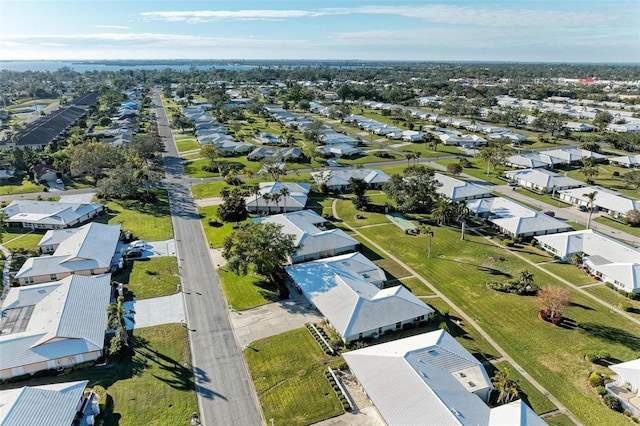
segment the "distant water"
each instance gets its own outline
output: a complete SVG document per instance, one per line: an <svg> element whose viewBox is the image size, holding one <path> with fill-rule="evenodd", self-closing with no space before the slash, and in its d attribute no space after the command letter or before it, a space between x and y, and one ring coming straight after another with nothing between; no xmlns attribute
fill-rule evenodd
<svg viewBox="0 0 640 426"><path fill-rule="evenodd" d="M186 71L194 68L201 70L214 69L237 70L249 70L257 67L253 65L229 64L218 63L212 64L201 64L195 65L179 63L173 64L138 64L134 63L130 64L112 64L96 63L77 61L0 61L0 70L8 70L22 72L26 71L51 72L59 70L60 68L67 67L79 72L98 71L112 71L137 69L156 70L161 70L169 68L179 71Z"/></svg>

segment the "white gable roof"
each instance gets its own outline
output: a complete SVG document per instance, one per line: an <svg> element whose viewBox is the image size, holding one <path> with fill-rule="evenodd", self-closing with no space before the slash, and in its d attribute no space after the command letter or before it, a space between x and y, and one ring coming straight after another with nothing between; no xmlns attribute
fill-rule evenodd
<svg viewBox="0 0 640 426"><path fill-rule="evenodd" d="M491 387L491 382L482 365L445 331L435 331L344 353L343 355L349 367L374 403L388 425L428 424L441 425L488 425L491 410L480 398L469 391L469 381L474 383L473 389L481 390Z"/></svg>
<svg viewBox="0 0 640 426"><path fill-rule="evenodd" d="M289 191L289 195L281 199L279 203L282 207L286 205L287 210L295 208L298 209L303 209L306 204L311 185L307 183L272 182L271 182L263 182L259 184L259 193L257 197L253 195L245 198L246 202L247 208L252 209L258 207L265 207L265 202L262 198L262 194L278 194L284 187Z"/></svg>
<svg viewBox="0 0 640 426"><path fill-rule="evenodd" d="M399 286L381 289L370 282L385 275L380 269L359 252L286 267L287 272L309 300L317 307L343 337L353 336L393 324L422 316L426 316L434 310L426 305L403 286Z"/></svg>
<svg viewBox="0 0 640 426"><path fill-rule="evenodd" d="M640 250L634 248L604 235L591 230L581 230L534 237L541 243L554 249L557 255L564 258L577 253L583 253L586 255L598 255L606 259L610 262L640 262Z"/></svg>
<svg viewBox="0 0 640 426"><path fill-rule="evenodd" d="M563 194L577 200L583 205L587 205L589 201L585 194L597 191L593 203L593 205L621 214L625 214L630 210L640 210L640 201L626 197L617 192L598 186L584 188L572 189L560 191L559 194Z"/></svg>
<svg viewBox="0 0 640 426"><path fill-rule="evenodd" d="M27 386L19 388L0 391L0 424L4 426L45 425L71 425L76 415L78 406L88 382L87 380L73 382L36 386Z"/></svg>
<svg viewBox="0 0 640 426"><path fill-rule="evenodd" d="M3 319L23 318L18 322L2 321L2 333L0 337L0 366L1 370L93 351L98 351L103 348L107 319L106 307L110 298L110 274L95 276L72 275L60 281L29 286L11 288L1 308Z"/></svg>
<svg viewBox="0 0 640 426"><path fill-rule="evenodd" d="M9 222L18 222L37 223L45 225L52 225L65 226L73 222L86 215L99 210L103 207L103 204L95 203L86 204L74 203L64 203L48 201L15 200L2 210L7 213Z"/></svg>
<svg viewBox="0 0 640 426"><path fill-rule="evenodd" d="M508 171L505 174L511 179L521 180L532 184L537 187L546 188L553 188L554 185L560 188L580 187L584 186L584 183L578 180L564 176L548 170L547 169L536 169L531 169Z"/></svg>
<svg viewBox="0 0 640 426"><path fill-rule="evenodd" d="M390 177L385 173L378 169L354 168L352 169L328 170L321 172L315 172L311 174L316 183L325 183L329 187L337 187L350 185L349 178L354 178L363 179L368 185L380 185L389 181Z"/></svg>
<svg viewBox="0 0 640 426"><path fill-rule="evenodd" d="M634 360L610 366L611 369L621 377L625 382L629 382L633 387L635 389L640 389L640 358Z"/></svg>
<svg viewBox="0 0 640 426"><path fill-rule="evenodd" d="M441 183L442 185L436 188L436 192L449 198L454 201L462 200L472 198L489 197L492 191L490 189L464 181L439 173L434 173L434 179Z"/></svg>

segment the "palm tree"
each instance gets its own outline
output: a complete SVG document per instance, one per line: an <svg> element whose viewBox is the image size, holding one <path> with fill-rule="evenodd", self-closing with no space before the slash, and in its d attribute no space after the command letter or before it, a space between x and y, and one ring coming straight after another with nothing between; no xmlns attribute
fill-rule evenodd
<svg viewBox="0 0 640 426"><path fill-rule="evenodd" d="M282 186L279 191L279 193L283 198L284 211L286 214L287 209L286 208L286 198L290 195L290 191L289 190L286 186Z"/></svg>
<svg viewBox="0 0 640 426"><path fill-rule="evenodd" d="M271 194L267 193L263 193L265 194L262 194L262 198L264 199L266 208L267 208L267 214L270 214L270 208L269 204L272 199Z"/></svg>
<svg viewBox="0 0 640 426"><path fill-rule="evenodd" d="M117 303L112 303L107 306L108 322L107 321L108 327L115 330L115 334L111 342L109 349L109 354L114 355L120 352L125 347L129 346L129 340L126 325L126 318L133 322L134 320L129 314L136 313L132 310L127 310L123 307L124 297L120 296L117 300Z"/></svg>
<svg viewBox="0 0 640 426"><path fill-rule="evenodd" d="M432 218L436 220L439 225L447 225L450 221L452 214L452 204L447 200L441 197L436 203L434 207L431 212Z"/></svg>
<svg viewBox="0 0 640 426"><path fill-rule="evenodd" d="M531 272L527 270L524 270L520 272L520 281L521 283L525 288L530 286L533 284L533 280L534 276Z"/></svg>
<svg viewBox="0 0 640 426"><path fill-rule="evenodd" d="M465 201L461 201L456 204L456 217L457 221L461 223L461 240L465 240L466 221L470 216L471 213L469 208L467 206Z"/></svg>
<svg viewBox="0 0 640 426"><path fill-rule="evenodd" d="M497 400L498 404L508 403L516 399L519 395L518 385L518 381L511 378L507 372L503 371L498 371L492 379L493 384L495 388L499 393Z"/></svg>
<svg viewBox="0 0 640 426"><path fill-rule="evenodd" d="M428 236L428 258L431 258L431 244L434 233L431 228L432 227L426 226L428 227L421 227L420 232Z"/></svg>
<svg viewBox="0 0 640 426"><path fill-rule="evenodd" d="M280 193L278 192L271 194L271 199L276 205L276 212L280 213L279 212L279 201L280 201L282 197Z"/></svg>
<svg viewBox="0 0 640 426"><path fill-rule="evenodd" d="M407 166L411 165L410 164L410 161L415 158L415 153L413 152L406 152L405 156L407 160Z"/></svg>
<svg viewBox="0 0 640 426"><path fill-rule="evenodd" d="M257 214L259 211L259 202L258 202L260 194L260 188L259 184L255 184L250 187L251 194L255 196L256 212Z"/></svg>
<svg viewBox="0 0 640 426"><path fill-rule="evenodd" d="M594 191L592 192L583 194L583 196L587 197L588 201L587 206L589 213L587 224L587 229L590 229L590 224L594 207L594 202L596 195L599 191Z"/></svg>

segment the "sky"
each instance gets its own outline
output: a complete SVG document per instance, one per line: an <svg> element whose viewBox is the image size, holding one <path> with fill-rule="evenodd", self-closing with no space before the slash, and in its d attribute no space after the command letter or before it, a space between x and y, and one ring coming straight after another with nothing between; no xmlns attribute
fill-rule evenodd
<svg viewBox="0 0 640 426"><path fill-rule="evenodd" d="M576 62L599 63L640 63L640 0L514 0L510 1L454 0L427 1L405 0L275 0L209 0L203 1L147 0L0 0L0 60L159 59L319 59L355 60Z"/></svg>

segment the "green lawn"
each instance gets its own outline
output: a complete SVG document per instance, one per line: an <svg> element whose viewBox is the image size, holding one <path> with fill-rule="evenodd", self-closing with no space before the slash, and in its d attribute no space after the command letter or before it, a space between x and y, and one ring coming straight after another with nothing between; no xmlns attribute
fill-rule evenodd
<svg viewBox="0 0 640 426"><path fill-rule="evenodd" d="M503 371L507 371L511 378L518 381L518 386L520 390L520 398L525 402L539 415L555 410L557 407L546 397L532 385L507 361L502 361L494 364L494 366L497 370Z"/></svg>
<svg viewBox="0 0 640 426"><path fill-rule="evenodd" d="M279 300L277 289L262 277L253 274L250 270L247 276L239 276L223 267L217 271L225 297L229 305L235 310L240 311L249 309Z"/></svg>
<svg viewBox="0 0 640 426"><path fill-rule="evenodd" d="M213 197L219 197L222 189L223 188L229 185L222 181L216 181L214 182L209 182L200 184L192 185L191 189L193 196L196 199L208 198Z"/></svg>
<svg viewBox="0 0 640 426"><path fill-rule="evenodd" d="M595 286L588 287L584 289L588 292L595 295L601 300L607 303L612 304L617 306L619 302L627 302L631 304L633 308L631 312L627 312L638 319L640 319L640 301L636 300L631 300L617 292L616 290L606 287L604 283L602 283Z"/></svg>
<svg viewBox="0 0 640 426"><path fill-rule="evenodd" d="M583 270L572 264L560 263L546 263L541 265L541 267L575 285L581 285L594 282L596 281Z"/></svg>
<svg viewBox="0 0 640 426"><path fill-rule="evenodd" d="M432 283L469 315L477 316L480 324L523 368L551 392L586 424L616 423L620 418L599 402L594 393L584 386L586 378L593 366L582 359L583 354L590 351L605 349L616 359L627 360L635 358L640 348L640 328L618 315L612 315L607 308L575 291L571 291L573 304L565 314L570 320L568 328L552 326L537 319L535 298L494 292L486 287L486 281L502 280L517 276L521 270L528 269L535 275L534 283L541 286L557 284L553 278L516 258L505 249L475 235L469 235L466 242L460 242L458 228L434 227L433 256L430 260L424 254L425 236L406 236L393 224L359 229L359 231L396 255Z"/></svg>
<svg viewBox="0 0 640 426"><path fill-rule="evenodd" d="M187 151L196 150L200 148L200 146L195 139L191 138L192 139L187 139L177 140L176 143L177 148L179 152L183 152Z"/></svg>
<svg viewBox="0 0 640 426"><path fill-rule="evenodd" d="M43 185L38 185L34 183L26 176L22 177L18 177L0 181L0 195L24 194L31 193L35 193L44 191L46 187Z"/></svg>
<svg viewBox="0 0 640 426"><path fill-rule="evenodd" d="M545 422L550 426L574 426L574 424L572 420L567 416L563 414L558 414L545 419ZM627 423L626 421L625 424Z"/></svg>
<svg viewBox="0 0 640 426"><path fill-rule="evenodd" d="M2 236L3 245L8 249L24 248L28 250L38 250L38 244L45 232L40 231L28 232L28 229L22 228L19 230L9 228Z"/></svg>
<svg viewBox="0 0 640 426"><path fill-rule="evenodd" d="M502 168L495 169L492 165L489 171L489 175L487 175L487 164L482 158L469 158L468 159L472 166L463 169L463 174L471 176L477 179L493 183L499 185L504 185L508 182L500 178L504 178L504 172L508 169ZM458 159L450 159L446 160L438 161L438 164L445 166L452 163L459 163Z"/></svg>
<svg viewBox="0 0 640 426"><path fill-rule="evenodd" d="M603 224L628 234L636 237L640 237L640 227L632 227L627 225L611 219L607 216L603 214L603 215L593 217L592 220Z"/></svg>
<svg viewBox="0 0 640 426"><path fill-rule="evenodd" d="M434 295L433 291L428 288L428 287L417 278L410 278L400 281L406 287L416 296L425 296Z"/></svg>
<svg viewBox="0 0 640 426"><path fill-rule="evenodd" d="M125 355L119 362L103 367L94 367L76 370L61 376L32 379L23 384L31 386L80 380L89 380L89 387L101 386L106 389L108 396L102 395L100 401L105 426L127 426L148 425L155 426L178 425L187 425L191 414L198 411L192 371L190 367L191 359L185 328L178 323L133 330L133 337L139 342L134 355Z"/></svg>
<svg viewBox="0 0 640 426"><path fill-rule="evenodd" d="M638 190L628 187L622 176L627 170L611 165L600 164L598 167L599 174L593 178L593 185L597 185L617 191L629 197L637 199L638 197ZM580 167L575 166L568 169L567 176L581 181L586 182L586 177L582 173ZM615 177L612 174L617 171L621 176Z"/></svg>
<svg viewBox="0 0 640 426"><path fill-rule="evenodd" d="M232 233L235 225L235 223L222 223L216 214L218 206L206 206L198 209L198 211L201 217L202 225L208 242L211 248L221 248L225 238ZM209 225L210 219L219 223L223 225L218 227ZM249 223L250 219L245 220L247 221L240 223Z"/></svg>
<svg viewBox="0 0 640 426"><path fill-rule="evenodd" d="M530 198L541 201L550 205L555 206L559 209L564 208L572 206L571 205L560 200L552 198L552 194L540 194L534 191L529 190L521 187L514 187L516 192L518 192Z"/></svg>
<svg viewBox="0 0 640 426"><path fill-rule="evenodd" d="M128 262L124 269L118 272L113 275L113 280L124 284L127 291L127 300L133 299L137 300L165 296L173 294L177 291L177 285L180 281L178 274L177 258L170 256L165 256L163 257L154 257L142 260L132 260Z"/></svg>
<svg viewBox="0 0 640 426"><path fill-rule="evenodd" d="M324 353L306 328L301 328L252 342L249 348L243 351L266 419L273 419L275 425L307 425L342 414L344 411L341 404L324 375L329 365L335 367L341 363L341 358L329 356Z"/></svg>
<svg viewBox="0 0 640 426"><path fill-rule="evenodd" d="M113 200L106 202L109 212L97 218L97 222L113 224L121 223L123 230L131 231L137 239L141 239L149 241L167 240L173 237L172 224L169 209L168 197L166 191L157 189L155 191L157 195L157 200L151 203L135 200Z"/></svg>
<svg viewBox="0 0 640 426"><path fill-rule="evenodd" d="M341 199L337 201L336 209L338 216L346 223L356 228L372 225L382 224L386 224L390 222L388 218L384 214L368 212L362 212L357 210L351 199ZM356 218L357 215L362 218Z"/></svg>

